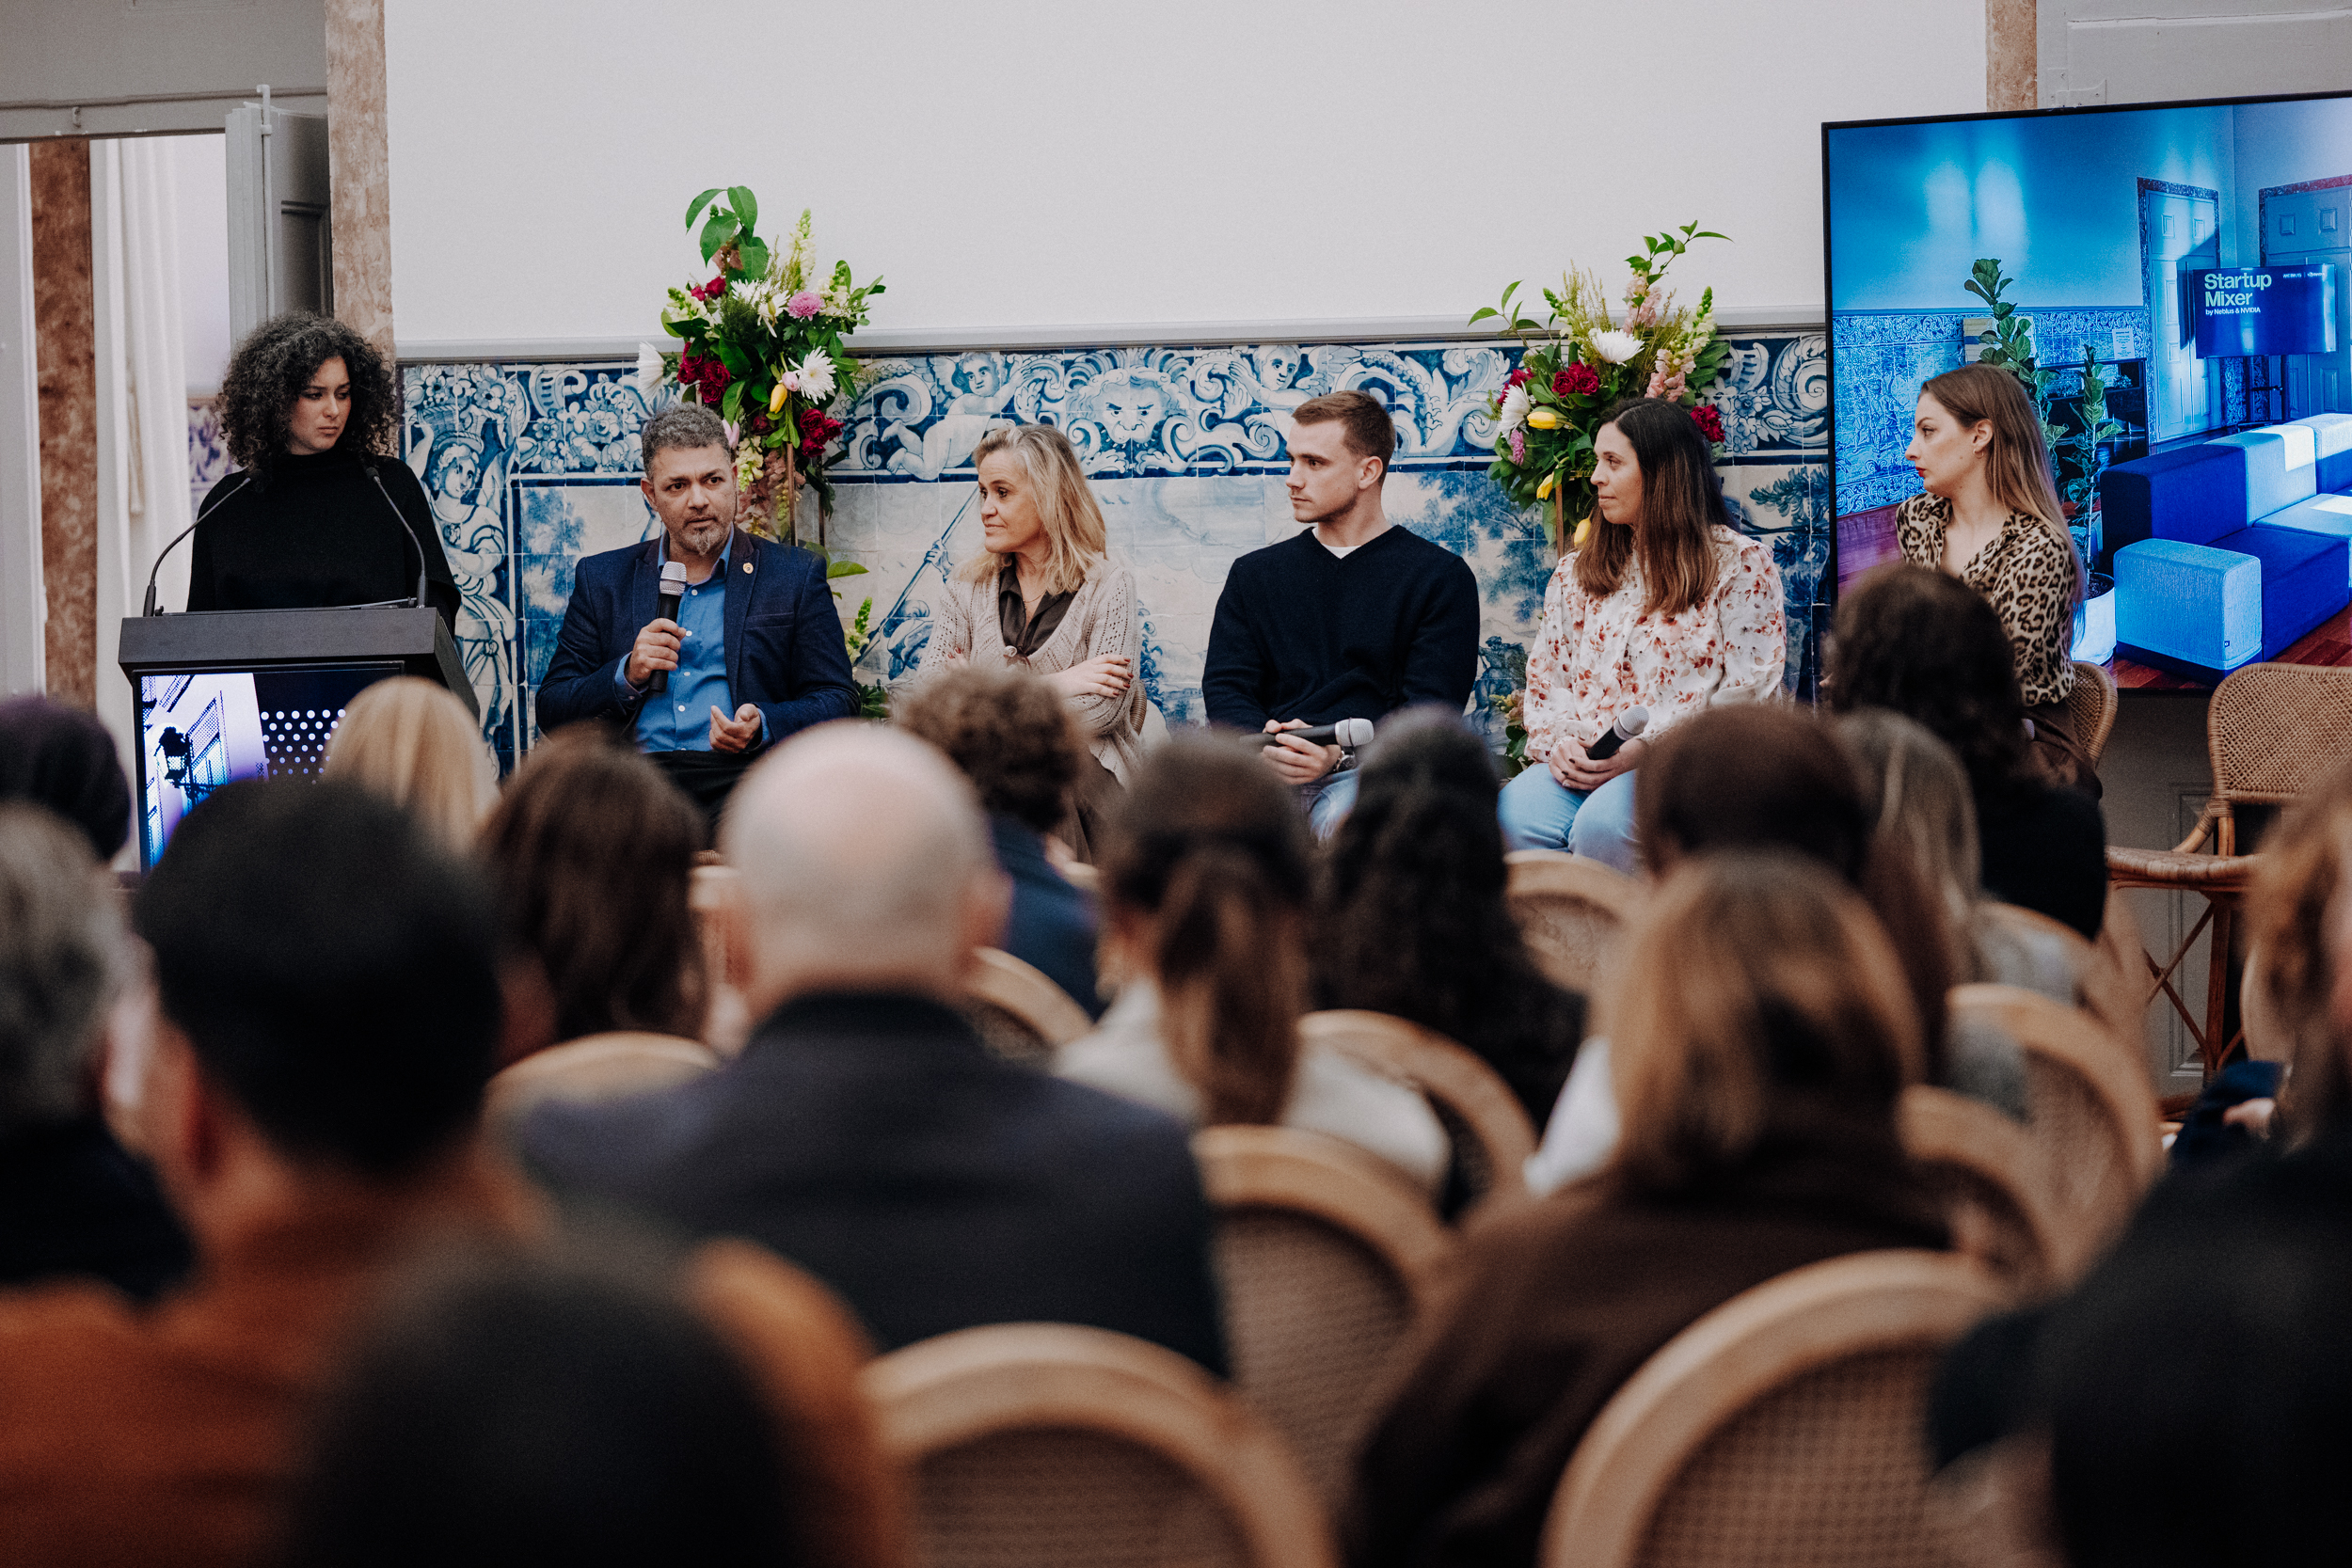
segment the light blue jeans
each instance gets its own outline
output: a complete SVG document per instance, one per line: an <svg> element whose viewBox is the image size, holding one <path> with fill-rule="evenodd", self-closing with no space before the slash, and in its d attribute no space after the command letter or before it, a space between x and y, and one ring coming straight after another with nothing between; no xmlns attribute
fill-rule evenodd
<svg viewBox="0 0 2352 1568"><path fill-rule="evenodd" d="M1302 803L1307 810L1311 826L1318 841L1328 841L1352 809L1357 797L1361 775L1356 769L1343 773L1332 774L1299 787Z"/></svg>
<svg viewBox="0 0 2352 1568"><path fill-rule="evenodd" d="M1559 784L1545 764L1536 761L1509 782L1502 791L1499 813L1506 848L1562 850L1591 858L1631 877L1641 874L1634 825L1635 769L1620 773L1591 792L1573 791Z"/></svg>

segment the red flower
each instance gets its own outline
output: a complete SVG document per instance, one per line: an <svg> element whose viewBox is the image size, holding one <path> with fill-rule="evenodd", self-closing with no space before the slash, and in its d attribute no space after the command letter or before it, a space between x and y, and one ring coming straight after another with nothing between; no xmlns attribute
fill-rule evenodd
<svg viewBox="0 0 2352 1568"><path fill-rule="evenodd" d="M1715 407L1703 404L1690 409L1691 416L1707 440L1713 444L1722 444L1725 439L1725 435L1719 412Z"/></svg>
<svg viewBox="0 0 2352 1568"><path fill-rule="evenodd" d="M726 292L726 281L723 274L711 279L707 284L690 287L689 293L695 298L707 301L715 301L723 297Z"/></svg>
<svg viewBox="0 0 2352 1568"><path fill-rule="evenodd" d="M697 400L707 405L717 405L733 377L723 363L715 357L699 356L689 351L681 355L677 377L682 387L695 393Z"/></svg>
<svg viewBox="0 0 2352 1568"><path fill-rule="evenodd" d="M1596 394L1600 388L1599 379L1590 366L1579 361L1561 371L1553 376L1551 385L1554 397Z"/></svg>
<svg viewBox="0 0 2352 1568"><path fill-rule="evenodd" d="M1505 393L1527 383L1531 378L1531 372L1522 366L1511 372L1506 381Z"/></svg>
<svg viewBox="0 0 2352 1568"><path fill-rule="evenodd" d="M845 428L844 423L817 409L804 409L799 419L801 436L799 450L804 458L813 458Z"/></svg>

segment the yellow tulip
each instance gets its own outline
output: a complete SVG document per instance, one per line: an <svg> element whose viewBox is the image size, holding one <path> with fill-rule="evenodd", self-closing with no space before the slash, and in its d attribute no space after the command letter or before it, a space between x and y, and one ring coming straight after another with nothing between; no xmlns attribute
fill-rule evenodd
<svg viewBox="0 0 2352 1568"><path fill-rule="evenodd" d="M1581 548L1586 542L1592 529L1592 515L1588 514L1585 517L1579 520L1572 533L1571 540L1572 545Z"/></svg>
<svg viewBox="0 0 2352 1568"><path fill-rule="evenodd" d="M1536 407L1527 415L1527 423L1532 427L1548 430L1558 428L1562 421L1560 414L1556 410L1547 407Z"/></svg>
<svg viewBox="0 0 2352 1568"><path fill-rule="evenodd" d="M779 380L772 392L769 405L770 416L774 416L780 413L789 394L789 388Z"/></svg>
<svg viewBox="0 0 2352 1568"><path fill-rule="evenodd" d="M1538 486L1536 497L1538 500L1549 500L1557 487L1559 475L1556 470L1545 477Z"/></svg>

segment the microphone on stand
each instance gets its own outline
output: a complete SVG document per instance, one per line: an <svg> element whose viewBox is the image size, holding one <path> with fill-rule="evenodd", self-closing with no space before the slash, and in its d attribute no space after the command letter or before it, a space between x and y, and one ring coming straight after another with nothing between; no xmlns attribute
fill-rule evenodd
<svg viewBox="0 0 2352 1568"><path fill-rule="evenodd" d="M1645 706L1636 705L1623 711L1609 730L1605 731L1586 751L1588 759L1597 762L1614 755L1626 742L1640 737L1646 727L1650 716Z"/></svg>
<svg viewBox="0 0 2352 1568"><path fill-rule="evenodd" d="M1349 718L1332 724L1298 730L1265 732L1246 737L1262 747L1275 743L1280 736L1290 736L1316 746L1338 745L1351 752L1369 744L1374 736L1373 721L1359 718Z"/></svg>
<svg viewBox="0 0 2352 1568"><path fill-rule="evenodd" d="M225 489L206 501L194 521L172 538L157 554L145 587L141 615L147 617L162 614L158 605L158 576L162 562L180 542L185 539L224 501L252 483L252 472L247 470L236 476L242 483Z"/></svg>
<svg viewBox="0 0 2352 1568"><path fill-rule="evenodd" d="M369 457L361 465L402 526L419 556L419 572L413 603L420 608L427 606L428 559L413 526L390 498L378 474L376 461Z"/></svg>
<svg viewBox="0 0 2352 1568"><path fill-rule="evenodd" d="M687 572L682 562L668 561L661 566L658 608L659 617L675 621L687 582ZM651 674L646 689L651 693L667 693L669 671L657 669Z"/></svg>

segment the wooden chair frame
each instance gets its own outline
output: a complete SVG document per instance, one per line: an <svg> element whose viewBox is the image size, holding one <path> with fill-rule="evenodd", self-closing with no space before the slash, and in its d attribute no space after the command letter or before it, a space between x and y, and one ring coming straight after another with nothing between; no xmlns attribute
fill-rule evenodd
<svg viewBox="0 0 2352 1568"><path fill-rule="evenodd" d="M910 1472L928 1454L996 1433L1035 1429L1082 1430L1121 1438L1154 1452L1196 1480L1225 1511L1252 1562L1263 1568L1337 1568L1337 1556L1323 1508L1285 1446L1265 1423L1200 1368L1174 1352L1132 1337L1078 1325L1021 1323L968 1328L911 1345L877 1359L861 1373L862 1387L877 1414L881 1446L891 1459Z"/></svg>
<svg viewBox="0 0 2352 1568"><path fill-rule="evenodd" d="M1007 1012L1056 1050L1089 1033L1094 1025L1083 1007L1048 976L1027 962L999 949L985 947L975 950L976 963L966 983L969 995Z"/></svg>
<svg viewBox="0 0 2352 1568"><path fill-rule="evenodd" d="M2113 729L2121 696L2110 673L2105 666L2075 659L2073 664L2075 679L2066 704L2077 742L2094 768Z"/></svg>
<svg viewBox="0 0 2352 1568"><path fill-rule="evenodd" d="M2057 1277L2058 1260L2068 1255L2062 1228L2048 1196L2034 1177L2039 1164L2029 1133L2012 1118L1987 1105L1931 1085L1907 1087L1897 1111L1901 1142L1915 1164L1950 1166L1999 1192L2016 1212L2025 1227L2034 1256L2013 1282L2027 1291ZM1955 1245L1964 1244L1965 1238L1955 1234ZM1979 1259L1999 1272L1991 1259Z"/></svg>
<svg viewBox="0 0 2352 1568"><path fill-rule="evenodd" d="M1493 1185L1481 1200L1527 1196L1523 1166L1538 1143L1536 1131L1510 1088L1486 1061L1454 1041L1404 1019L1364 1009L1336 1009L1308 1014L1299 1021L1301 1044L1327 1046L1378 1072L1409 1085L1450 1112L1471 1131L1492 1173Z"/></svg>
<svg viewBox="0 0 2352 1568"><path fill-rule="evenodd" d="M1804 1267L1752 1289L1700 1318L1652 1355L1603 1409L1565 1468L1546 1522L1538 1560L1543 1568L1629 1568L1637 1561L1656 1512L1687 1464L1711 1436L1756 1401L1810 1372L1858 1354L1915 1345L1945 1345L2009 1299L1997 1281L1973 1261L1949 1254L1896 1249L1853 1255Z"/></svg>
<svg viewBox="0 0 2352 1568"><path fill-rule="evenodd" d="M2237 804L2286 804L2304 794L2319 774L2352 750L2352 670L2258 662L2234 671L2216 689L2207 712L2208 747L2215 789L2190 832L2169 851L2109 846L2107 858L2112 887L2200 893L2207 907L2166 962L2146 954L2150 999L2164 994L2196 1042L2207 1075L2217 1069L2241 1042L2238 1035L2225 1035L2232 931L2253 879L2258 857L2236 853L2234 814ZM2210 933L2205 1005L2201 1021L2176 990L2172 978L2201 936ZM2199 853L2210 842L2213 853Z"/></svg>
<svg viewBox="0 0 2352 1568"><path fill-rule="evenodd" d="M503 1119L548 1099L612 1100L660 1090L723 1065L718 1053L698 1040L647 1032L614 1032L578 1038L525 1056L494 1075L485 1100L491 1117Z"/></svg>
<svg viewBox="0 0 2352 1568"><path fill-rule="evenodd" d="M1202 1129L1192 1140L1206 1196L1215 1209L1269 1208L1307 1213L1365 1244L1403 1280L1417 1308L1426 1304L1440 1265L1454 1250L1457 1240L1433 1211L1428 1200L1385 1162L1336 1138L1283 1127L1230 1125Z"/></svg>
<svg viewBox="0 0 2352 1568"><path fill-rule="evenodd" d="M1629 927L1646 898L1643 884L1593 860L1552 850L1521 850L1506 853L1506 900L1524 931L1529 924L1521 905L1560 898L1583 903L1614 918L1621 931ZM1543 970L1559 984L1590 993L1598 976L1575 973L1531 933L1530 945Z"/></svg>

